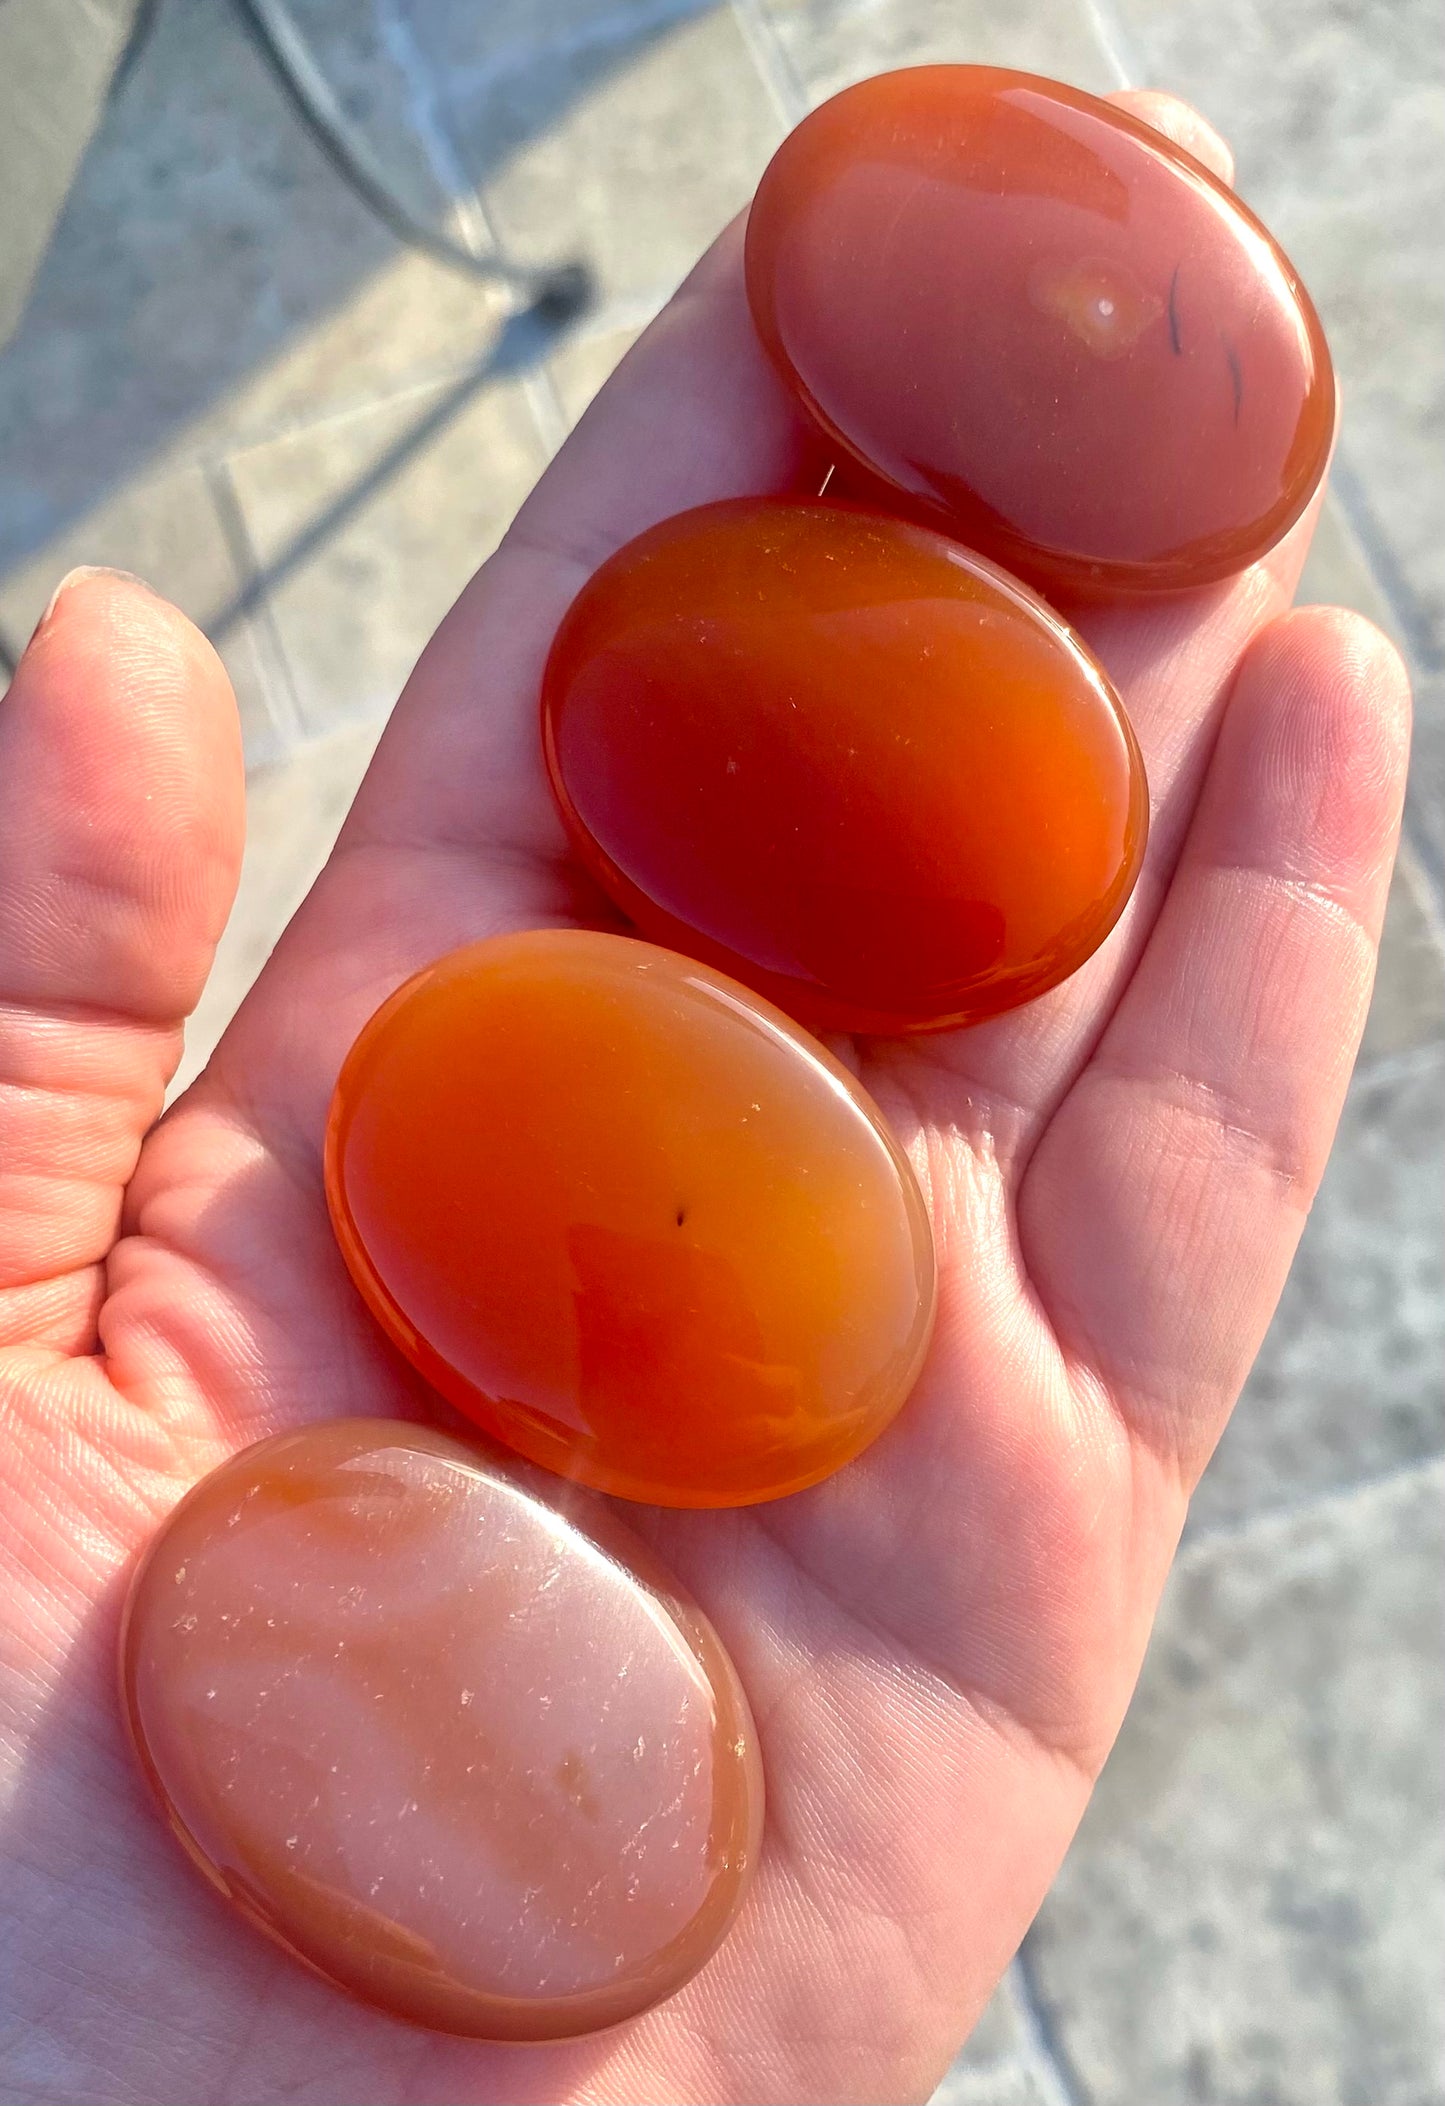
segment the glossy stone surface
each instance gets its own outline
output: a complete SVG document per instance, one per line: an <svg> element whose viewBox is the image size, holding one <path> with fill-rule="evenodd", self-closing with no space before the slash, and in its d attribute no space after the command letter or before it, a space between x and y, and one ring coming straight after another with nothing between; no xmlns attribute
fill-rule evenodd
<svg viewBox="0 0 1445 2106"><path fill-rule="evenodd" d="M151 1546L131 1588L121 1646L126 1715L144 1770L186 1852L246 1918L333 1983L420 2025L495 2039L549 2039L611 2025L669 1996L705 1962L733 1921L754 1867L762 1824L762 1786L754 1726L734 1671L712 1627L634 1535L596 1501L572 1499L565 1517L544 1500L533 1479L427 1430L383 1419L330 1422L255 1445L216 1470L183 1501Z"/></svg>
<svg viewBox="0 0 1445 2106"><path fill-rule="evenodd" d="M980 1021L1040 994L1076 969L1113 926L1136 876L1147 827L1147 791L1134 735L1102 671L1059 617L1013 580L927 528L852 507L751 498L705 507L664 522L619 551L584 587L559 629L544 684L544 740L553 786L582 860L644 934L706 958L818 1028L889 1033Z"/></svg>
<svg viewBox="0 0 1445 2106"><path fill-rule="evenodd" d="M429 1382L488 1431L551 1470L623 1496L677 1506L732 1506L792 1492L838 1469L884 1429L911 1387L928 1341L935 1292L931 1231L913 1175L868 1098L830 1055L740 988L690 961L622 937L557 930L496 939L455 952L403 987L360 1034L337 1083L325 1167L333 1221L351 1271L377 1318Z"/></svg>
<svg viewBox="0 0 1445 2106"><path fill-rule="evenodd" d="M1005 567L1053 589L1130 594L1174 590L1222 578L1261 556L1299 516L1324 472L1333 428L1334 388L1328 352L1316 313L1283 253L1228 189L1148 125L1089 95L1034 76L981 67L935 65L880 76L845 91L808 116L781 146L761 181L747 229L747 279L753 314L764 344L842 454Z"/></svg>

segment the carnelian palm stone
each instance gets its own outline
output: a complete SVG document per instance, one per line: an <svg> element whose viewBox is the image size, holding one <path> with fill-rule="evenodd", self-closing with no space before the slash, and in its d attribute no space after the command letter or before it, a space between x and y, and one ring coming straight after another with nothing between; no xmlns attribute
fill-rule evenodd
<svg viewBox="0 0 1445 2106"><path fill-rule="evenodd" d="M613 2025L671 1994L710 1956L739 1909L759 1852L763 1797L755 1730L735 1673L710 1623L631 1532L600 1503L574 1493L562 1514L528 1476L420 1427L374 1419L334 1422L260 1443L225 1463L185 1498L150 1547L131 1587L121 1645L125 1713L144 1771L177 1838L214 1887L258 1928L334 1984L417 2024L494 2039L549 2039Z"/></svg>
<svg viewBox="0 0 1445 2106"><path fill-rule="evenodd" d="M854 507L760 497L706 506L664 521L614 554L583 588L561 624L543 680L543 743L554 790L580 858L641 932L735 975L814 1028L886 1034L980 1022L1044 992L1076 969L1106 936L1130 894L1145 843L1148 800L1141 757L1123 709L1101 669L1063 620L1019 582L926 526Z"/></svg>
<svg viewBox="0 0 1445 2106"><path fill-rule="evenodd" d="M1319 320L1287 257L1229 189L1155 129L1100 99L1041 77L977 66L930 66L883 75L846 90L803 119L771 160L749 214L746 251L747 290L761 340L846 464L850 488L878 488L1049 591L1138 594L1202 585L1241 569L1265 553L1301 514L1324 473L1335 418L1332 370Z"/></svg>
<svg viewBox="0 0 1445 2106"><path fill-rule="evenodd" d="M934 1257L926 1211L910 1167L869 1099L830 1054L740 987L693 962L620 936L545 930L483 942L449 955L403 987L362 1031L339 1076L326 1145L326 1185L341 1250L374 1315L429 1383L490 1433L559 1474L629 1498L685 1507L745 1504L794 1491L833 1472L879 1435L910 1391L928 1341L934 1303Z"/></svg>

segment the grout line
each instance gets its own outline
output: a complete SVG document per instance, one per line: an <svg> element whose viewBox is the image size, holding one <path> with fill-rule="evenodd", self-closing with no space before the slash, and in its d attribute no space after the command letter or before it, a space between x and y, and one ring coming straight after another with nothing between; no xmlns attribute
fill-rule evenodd
<svg viewBox="0 0 1445 2106"><path fill-rule="evenodd" d="M432 66L416 39L410 23L392 0L373 0L373 10L382 46L406 89L410 116L432 174L453 215L456 230L465 247L480 259L502 256L502 250L478 185L468 172L454 136L443 115L438 84Z"/></svg>
<svg viewBox="0 0 1445 2106"><path fill-rule="evenodd" d="M512 75L535 68L539 60L555 66L602 48L625 46L643 37L686 25L708 11L708 0L632 0L629 4L591 13L582 24L550 36L541 42L532 38L495 44L484 61L452 68L450 78L464 94L485 93L504 86Z"/></svg>
<svg viewBox="0 0 1445 2106"><path fill-rule="evenodd" d="M1130 39L1116 15L1113 0L1081 0L1082 7L1101 49L1107 65L1114 74L1116 87L1122 88L1137 85L1142 69L1137 64Z"/></svg>
<svg viewBox="0 0 1445 2106"><path fill-rule="evenodd" d="M476 358L460 356L444 368L413 372L389 387L326 404L308 414L296 415L270 429L226 437L224 459L229 460L364 419L381 410L399 408L440 393L477 369ZM488 356L493 352L506 324L497 322L483 348Z"/></svg>
<svg viewBox="0 0 1445 2106"><path fill-rule="evenodd" d="M544 361L522 375L520 385L548 460L554 457L568 436L569 427L562 401L548 361Z"/></svg>
<svg viewBox="0 0 1445 2106"><path fill-rule="evenodd" d="M261 655L265 679L265 701L278 748L274 759L284 759L303 740L304 728L294 679L268 592L262 590L262 570L228 463L223 459L209 458L200 462L203 477L216 509L222 533L238 575L240 587L235 604L245 603L249 619L259 630L265 646Z"/></svg>
<svg viewBox="0 0 1445 2106"><path fill-rule="evenodd" d="M475 345L470 352L418 364L384 385L325 401L318 407L298 409L249 425L240 422L222 441L227 459L318 431L328 425L360 418L371 412L445 387L476 368ZM652 321L678 289L670 279L640 293L620 294L589 309L576 323L558 331L548 354L571 343L585 343L626 328L640 329ZM506 329L507 316L484 304L482 312L491 339Z"/></svg>
<svg viewBox="0 0 1445 2106"><path fill-rule="evenodd" d="M787 126L792 127L809 111L812 101L779 36L775 24L766 16L761 0L730 0L731 11L745 46L779 114Z"/></svg>
<svg viewBox="0 0 1445 2106"><path fill-rule="evenodd" d="M408 375L391 387L324 404L308 412L300 412L269 429L253 433L229 435L224 439L225 453L212 458L228 461L363 420L381 410L404 407L409 403L439 392L470 368L471 361L459 356L456 364L443 370Z"/></svg>
<svg viewBox="0 0 1445 2106"><path fill-rule="evenodd" d="M363 418L381 410L440 393L476 371L476 359L460 357L443 365L415 369L391 385L327 404L310 413L289 415L274 424L232 434L228 440L226 458L247 454ZM646 293L622 296L589 310L580 325L559 330L542 358L522 376L524 381L543 372L550 357L570 344L585 344L623 330L645 328L667 304L676 288L659 286ZM558 419L556 447L567 428L554 390L555 409L544 411L544 417ZM492 346L505 333L506 321L490 315Z"/></svg>
<svg viewBox="0 0 1445 2106"><path fill-rule="evenodd" d="M1208 1525L1185 1533L1173 1567L1178 1571L1217 1546L1283 1530L1300 1521L1342 1512L1362 1497L1390 1494L1415 1482L1445 1475L1445 1454L1437 1452L1396 1468L1330 1488L1304 1500L1266 1507L1231 1521Z"/></svg>
<svg viewBox="0 0 1445 2106"><path fill-rule="evenodd" d="M1331 465L1331 496L1356 543L1359 558L1414 669L1423 675L1439 673L1445 661L1429 610L1424 606L1375 511L1365 483L1340 446ZM1419 871L1421 892L1433 933L1438 937L1445 918L1445 855L1423 807L1421 794L1413 770L1406 786L1403 837Z"/></svg>
<svg viewBox="0 0 1445 2106"><path fill-rule="evenodd" d="M1376 586L1394 618L1407 647L1423 671L1439 672L1445 661L1430 619L1377 517L1363 481L1341 448L1337 448L1329 477L1337 501L1359 543Z"/></svg>
<svg viewBox="0 0 1445 2106"><path fill-rule="evenodd" d="M1033 1971L1027 1934L1010 1967L1022 2031L1056 2097L1048 2106L1087 2106L1088 2094L1064 2046L1058 2028L1043 1999Z"/></svg>

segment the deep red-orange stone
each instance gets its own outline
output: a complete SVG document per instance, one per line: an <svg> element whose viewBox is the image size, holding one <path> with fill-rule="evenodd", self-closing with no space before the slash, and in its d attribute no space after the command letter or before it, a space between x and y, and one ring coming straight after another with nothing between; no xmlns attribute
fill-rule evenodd
<svg viewBox="0 0 1445 2106"><path fill-rule="evenodd" d="M528 1474L418 1427L372 1418L329 1423L260 1443L222 1465L183 1501L146 1553L127 1602L121 1658L125 1713L144 1770L178 1839L205 1876L248 1920L333 1983L418 2024L493 2039L551 2039L613 2025L670 1995L708 1959L736 1915L758 1856L763 1789L754 1726L731 1664L708 1620L636 1537L599 1503L574 1494L560 1513Z"/></svg>
<svg viewBox="0 0 1445 2106"><path fill-rule="evenodd" d="M665 521L618 552L584 587L559 629L544 681L544 744L554 789L582 860L644 934L708 960L816 1027L887 1034L982 1020L1042 993L1074 970L1106 936L1128 897L1144 846L1148 798L1137 747L1121 706L1097 664L1061 619L1017 582L926 527L852 507L751 498L710 506Z"/></svg>
<svg viewBox="0 0 1445 2106"><path fill-rule="evenodd" d="M747 224L747 284L761 340L841 453L968 543L1049 589L1135 594L1193 586L1226 576L1261 556L1301 514L1325 469L1335 416L1332 370L1320 323L1287 258L1233 193L1160 133L1110 104L1046 79L985 67L935 66L882 75L845 91L802 120L765 171Z"/></svg>
<svg viewBox="0 0 1445 2106"><path fill-rule="evenodd" d="M828 1053L739 986L685 959L618 936L554 930L491 940L454 953L402 988L364 1030L342 1068L328 1133L325 1179L338 1239L354 1277L381 1324L430 1383L492 1434L553 1471L630 1498L683 1507L739 1505L795 1491L840 1468L883 1430L909 1392L927 1344L934 1305L934 1257L926 1210L911 1171L871 1101Z"/></svg>

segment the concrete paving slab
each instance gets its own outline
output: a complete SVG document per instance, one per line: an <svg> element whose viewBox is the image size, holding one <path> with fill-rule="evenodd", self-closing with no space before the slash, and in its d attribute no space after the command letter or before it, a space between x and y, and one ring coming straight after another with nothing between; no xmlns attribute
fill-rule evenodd
<svg viewBox="0 0 1445 2106"><path fill-rule="evenodd" d="M318 154L236 25L233 9L210 0L170 0L100 131L0 371L0 571L24 563L73 524L99 511L127 482L432 376L465 369L494 334L501 305L490 291L396 245Z"/></svg>
<svg viewBox="0 0 1445 2106"><path fill-rule="evenodd" d="M1415 721L1406 812L1408 833L1428 873L1437 920L1445 917L1445 674L1417 669L1414 678Z"/></svg>
<svg viewBox="0 0 1445 2106"><path fill-rule="evenodd" d="M65 215L21 329L6 353L0 397L0 438L7 470L0 550L12 554L18 537L49 532L205 420L243 380L388 259L392 245L335 179L283 108L228 7L181 0L161 11L153 35L108 116Z"/></svg>
<svg viewBox="0 0 1445 2106"><path fill-rule="evenodd" d="M236 904L200 1004L187 1026L183 1058L169 1094L172 1101L202 1071L219 1039L326 860L385 723L378 714L291 752L284 765L257 770L247 784L247 845Z"/></svg>
<svg viewBox="0 0 1445 2106"><path fill-rule="evenodd" d="M1377 977L1360 1053L1361 1066L1445 1040L1445 945L1434 897L1416 858L1407 845L1396 865L1388 897Z"/></svg>
<svg viewBox="0 0 1445 2106"><path fill-rule="evenodd" d="M1026 1953L1076 2100L1099 2106L1434 2106L1445 2096L1445 2037L1438 1988L1445 1943L1445 1829L1439 1821L1445 1741L1445 1667L1439 1646L1443 1469L1439 1464L1288 1517L1203 1539L1184 1555L1170 1584L1138 1695L1075 1845L1030 1937Z"/></svg>
<svg viewBox="0 0 1445 2106"><path fill-rule="evenodd" d="M545 461L545 449L533 410L520 381L490 379L484 366L476 379L390 398L362 412L331 418L234 455L227 465L294 690L298 735L312 737L389 710L426 639L479 564L492 550Z"/></svg>
<svg viewBox="0 0 1445 2106"><path fill-rule="evenodd" d="M1027 2001L1021 1968L1016 1963L1005 1976L971 2036L930 2101L930 2106L1073 2106L1062 2090L1060 2077L1039 2040Z"/></svg>
<svg viewBox="0 0 1445 2106"><path fill-rule="evenodd" d="M1059 4L1059 0L1018 0L1005 10L984 0L760 0L762 16L777 38L787 66L811 103L871 74L913 64L966 62L1007 66L1059 78L1102 94L1120 85L1124 77L1087 5Z"/></svg>
<svg viewBox="0 0 1445 2106"><path fill-rule="evenodd" d="M1340 1134L1276 1316L1236 1412L1192 1503L1190 1530L1204 1530L1400 1468L1445 1449L1445 1305L1439 1289L1445 1266L1445 1046L1437 1045L1363 1067L1352 1082Z"/></svg>
<svg viewBox="0 0 1445 2106"><path fill-rule="evenodd" d="M0 197L0 347L21 313L34 273L124 58L136 22L137 0L12 0L0 10Z"/></svg>
<svg viewBox="0 0 1445 2106"><path fill-rule="evenodd" d="M446 62L433 47L437 27L435 11L385 0L288 0L289 18L351 130L385 176L395 197L423 223L483 252L491 246L479 217L474 185L457 152L445 114Z"/></svg>
<svg viewBox="0 0 1445 2106"><path fill-rule="evenodd" d="M594 273L602 303L661 302L728 220L743 207L786 126L729 7L715 6L699 12L651 8L590 11L574 34L552 47L532 45L515 55L484 53L470 69L459 68L448 91L453 128L464 154L473 157L488 218L511 254L530 263L580 256Z"/></svg>
<svg viewBox="0 0 1445 2106"><path fill-rule="evenodd" d="M104 564L135 572L204 628L217 610L235 602L247 583L244 561L227 532L211 477L200 464L181 463L155 474L135 477L0 576L0 632L17 647L27 639L60 578L77 564ZM263 765L280 757L285 705L275 699L285 691L285 676L263 613L237 619L218 645L237 696L248 766Z"/></svg>
<svg viewBox="0 0 1445 2106"><path fill-rule="evenodd" d="M1366 551L1333 486L1322 508L1296 595L1296 605L1339 605L1363 614L1385 632L1403 652L1409 643L1394 609L1373 571Z"/></svg>

